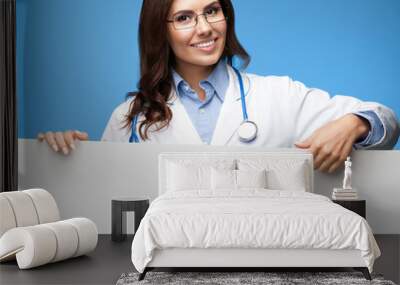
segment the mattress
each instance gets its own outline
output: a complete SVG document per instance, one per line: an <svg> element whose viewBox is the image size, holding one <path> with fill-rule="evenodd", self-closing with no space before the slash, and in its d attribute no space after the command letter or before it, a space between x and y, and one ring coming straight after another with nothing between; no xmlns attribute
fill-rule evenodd
<svg viewBox="0 0 400 285"><path fill-rule="evenodd" d="M169 192L164 194L154 200L136 232L132 245L132 261L136 269L141 273L152 259L156 249L180 248L213 248L308 249L359 250L366 266L372 272L374 260L381 254L371 230L364 218L334 203L325 196L306 192L257 189L242 189L238 191L231 191L227 189L219 192L192 190Z"/></svg>

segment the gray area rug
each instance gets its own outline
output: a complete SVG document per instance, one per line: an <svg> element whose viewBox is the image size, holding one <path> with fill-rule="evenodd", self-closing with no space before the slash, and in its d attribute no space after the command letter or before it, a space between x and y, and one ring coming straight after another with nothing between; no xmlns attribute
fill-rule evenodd
<svg viewBox="0 0 400 285"><path fill-rule="evenodd" d="M166 284L176 285L195 284L231 285L238 284L242 285L253 284L282 285L313 284L343 285L352 284L368 284L391 285L395 285L394 282L383 279L382 275L372 275L373 281L366 280L361 272L148 272L144 280L138 281L139 273L123 273L115 285L155 284L161 285Z"/></svg>

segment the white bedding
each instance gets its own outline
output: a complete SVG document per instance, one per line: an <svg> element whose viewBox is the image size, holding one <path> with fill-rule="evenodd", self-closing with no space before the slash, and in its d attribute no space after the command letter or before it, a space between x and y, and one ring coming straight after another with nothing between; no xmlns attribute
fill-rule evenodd
<svg viewBox="0 0 400 285"><path fill-rule="evenodd" d="M141 273L152 258L155 249L175 248L247 248L336 249L358 249L371 273L374 261L381 254L370 228L365 219L354 213L337 205L324 196L305 192L290 191L246 189L238 191L183 191L166 193L154 200L136 232L132 245L132 261L136 269Z"/></svg>

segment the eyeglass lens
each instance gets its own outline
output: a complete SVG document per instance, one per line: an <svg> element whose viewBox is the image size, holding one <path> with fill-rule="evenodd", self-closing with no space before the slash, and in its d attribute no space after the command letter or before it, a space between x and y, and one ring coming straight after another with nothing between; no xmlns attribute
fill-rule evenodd
<svg viewBox="0 0 400 285"><path fill-rule="evenodd" d="M206 9L203 14L197 14L192 11L188 11L179 13L173 16L173 23L176 29L187 29L196 26L197 22L197 18L202 15L204 15L207 22L212 23L213 23L225 20L225 17L222 8L219 6L213 6Z"/></svg>

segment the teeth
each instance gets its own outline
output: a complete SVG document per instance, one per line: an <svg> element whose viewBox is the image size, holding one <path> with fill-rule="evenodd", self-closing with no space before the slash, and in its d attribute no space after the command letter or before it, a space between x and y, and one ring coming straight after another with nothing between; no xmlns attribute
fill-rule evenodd
<svg viewBox="0 0 400 285"><path fill-rule="evenodd" d="M212 40L211 41L198 44L195 44L194 47L201 48L203 48L211 46L213 43L214 45L214 42L216 41Z"/></svg>

